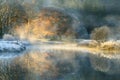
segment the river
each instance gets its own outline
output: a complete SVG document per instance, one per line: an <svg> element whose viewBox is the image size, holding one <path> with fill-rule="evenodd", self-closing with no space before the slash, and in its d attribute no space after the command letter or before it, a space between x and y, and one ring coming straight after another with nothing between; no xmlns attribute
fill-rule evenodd
<svg viewBox="0 0 120 80"><path fill-rule="evenodd" d="M0 80L119 80L120 72L120 64L119 57L117 58L102 56L98 54L94 54L88 50L84 48L76 47L76 44L68 44L56 42L43 43L39 42L39 43L28 45L26 50L20 53L1 53L0 58Z"/></svg>

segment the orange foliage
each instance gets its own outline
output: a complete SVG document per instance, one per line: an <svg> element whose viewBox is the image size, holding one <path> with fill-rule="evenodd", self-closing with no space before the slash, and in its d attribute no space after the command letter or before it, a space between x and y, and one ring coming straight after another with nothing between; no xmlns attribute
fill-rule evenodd
<svg viewBox="0 0 120 80"><path fill-rule="evenodd" d="M65 34L69 32L70 34L70 29L72 32L71 28L71 24L72 20L70 16L66 14L61 11L51 8L50 9L48 8L44 8L46 9L42 9L38 17L27 24L23 25L21 29L24 29L22 30L17 31L19 34L20 36L22 32L22 36L24 36L27 38L32 38L33 35L33 37L38 39L39 38L44 38L50 36L54 36L58 35L56 36L67 35ZM18 29L20 29L19 26ZM24 32L24 35L23 34Z"/></svg>

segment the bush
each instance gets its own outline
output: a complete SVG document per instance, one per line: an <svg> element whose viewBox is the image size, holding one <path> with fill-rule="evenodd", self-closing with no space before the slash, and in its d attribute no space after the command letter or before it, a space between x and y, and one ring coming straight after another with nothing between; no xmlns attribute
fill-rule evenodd
<svg viewBox="0 0 120 80"><path fill-rule="evenodd" d="M99 41L105 41L109 38L110 32L110 28L106 26L102 26L104 27L96 28L94 29L91 34L91 39Z"/></svg>
<svg viewBox="0 0 120 80"><path fill-rule="evenodd" d="M119 50L120 49L120 45L119 42L111 41L106 41L108 42L101 43L100 49L105 50Z"/></svg>

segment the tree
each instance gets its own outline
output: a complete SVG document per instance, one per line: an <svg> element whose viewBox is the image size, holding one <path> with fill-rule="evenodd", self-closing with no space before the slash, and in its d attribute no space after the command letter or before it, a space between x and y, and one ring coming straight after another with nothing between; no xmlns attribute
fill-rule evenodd
<svg viewBox="0 0 120 80"><path fill-rule="evenodd" d="M57 40L62 38L64 35L66 39L66 37L68 37L73 36L72 21L73 20L72 17L65 12L54 8L43 8L38 15L38 17L32 20L30 20L32 21L28 23L30 24L25 24L24 27L23 25L21 29L19 26L17 30L15 30L19 33L16 35L21 36L23 37L23 33L24 33L24 38L29 39L33 38L36 39L41 38L45 38L49 39L54 38L54 39L56 38ZM26 31L21 30L23 29Z"/></svg>
<svg viewBox="0 0 120 80"><path fill-rule="evenodd" d="M110 28L106 26L102 26L104 27L96 28L94 29L91 34L91 39L99 41L105 41L109 38L110 34Z"/></svg>
<svg viewBox="0 0 120 80"><path fill-rule="evenodd" d="M21 5L22 4L17 3L19 2L14 2L8 3L10 2L5 2L5 3L1 5L0 10L0 36L3 37L1 36L5 33L9 33L14 32L10 30L15 29L13 28L17 25L19 25L23 23L27 22L27 15L24 9Z"/></svg>
<svg viewBox="0 0 120 80"><path fill-rule="evenodd" d="M52 8L44 8L42 11L41 9L40 18L44 18L44 21L50 20L47 22L50 22L50 25L46 25L46 29L52 32L54 32L55 35L60 36L65 35L68 31L68 30L72 28L71 23L72 23L72 19L71 16L70 16L66 13L63 11Z"/></svg>

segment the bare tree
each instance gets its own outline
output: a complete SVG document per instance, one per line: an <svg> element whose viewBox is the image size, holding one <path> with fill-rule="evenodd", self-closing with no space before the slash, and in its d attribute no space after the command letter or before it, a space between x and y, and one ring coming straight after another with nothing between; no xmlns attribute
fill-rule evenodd
<svg viewBox="0 0 120 80"><path fill-rule="evenodd" d="M11 31L16 25L20 25L22 23L27 22L27 16L25 11L23 7L17 2L13 2L9 3L10 2L5 2L5 3L0 5L1 6L0 9L0 33L1 37L4 33L10 33L10 31L13 32Z"/></svg>

